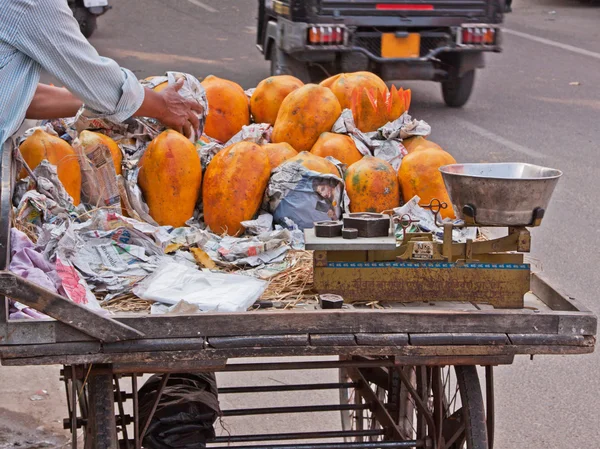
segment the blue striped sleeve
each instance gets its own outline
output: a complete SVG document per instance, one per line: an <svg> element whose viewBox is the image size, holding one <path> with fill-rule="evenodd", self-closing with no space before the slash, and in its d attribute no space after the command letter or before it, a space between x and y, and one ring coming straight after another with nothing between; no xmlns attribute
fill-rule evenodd
<svg viewBox="0 0 600 449"><path fill-rule="evenodd" d="M140 107L144 98L144 90L133 73L121 67L112 59L101 57L80 32L79 26L65 0L38 0L32 2L30 8L20 26L13 45L19 50L38 62L42 67L61 81L66 87L83 101L87 110L97 117L103 117L116 121L122 121L132 116Z"/></svg>

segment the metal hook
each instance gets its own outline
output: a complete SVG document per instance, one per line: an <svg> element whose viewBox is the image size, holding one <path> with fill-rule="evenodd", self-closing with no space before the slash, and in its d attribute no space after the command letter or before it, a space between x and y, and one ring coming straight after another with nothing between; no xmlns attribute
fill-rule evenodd
<svg viewBox="0 0 600 449"><path fill-rule="evenodd" d="M414 223L418 223L421 221L419 220L413 220L410 216L409 214L403 214L403 215L399 217L395 216L393 218L393 222L398 223L402 227L403 235L403 240L405 239L406 229L407 229Z"/></svg>
<svg viewBox="0 0 600 449"><path fill-rule="evenodd" d="M441 211L447 209L448 205L447 203L443 202L436 198L433 198L428 205L423 205L419 204L420 207L431 210L434 215L434 221L437 227L443 227L443 221L438 222L438 217Z"/></svg>

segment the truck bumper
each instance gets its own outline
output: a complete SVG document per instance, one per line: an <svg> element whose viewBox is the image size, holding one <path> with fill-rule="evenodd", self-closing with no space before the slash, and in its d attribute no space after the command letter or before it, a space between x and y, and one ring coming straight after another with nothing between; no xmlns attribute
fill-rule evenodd
<svg viewBox="0 0 600 449"><path fill-rule="evenodd" d="M309 45L306 38L310 24L298 23L280 19L277 24L273 23L272 35L276 44L286 53L301 61L321 63L339 61L343 71L373 70L380 73L384 79L414 79L439 81L444 79L448 73L446 60L450 58L453 62L453 69L463 73L471 69L484 67L483 52L501 52L501 38L499 28L495 45L461 45L456 42L456 35L461 27L448 28L444 31L420 31L420 50L419 57L405 58L386 58L381 55L381 32L357 31L351 27L347 27L348 37L343 45Z"/></svg>

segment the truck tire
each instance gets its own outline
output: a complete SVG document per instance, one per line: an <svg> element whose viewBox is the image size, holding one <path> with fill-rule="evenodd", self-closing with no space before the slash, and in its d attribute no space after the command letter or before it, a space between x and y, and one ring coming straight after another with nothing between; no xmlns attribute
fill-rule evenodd
<svg viewBox="0 0 600 449"><path fill-rule="evenodd" d="M292 75L299 79L305 83L311 83L311 78L307 63L298 60L288 55L276 47L278 46L273 41L269 53L271 64L271 76L282 75Z"/></svg>
<svg viewBox="0 0 600 449"><path fill-rule="evenodd" d="M441 82L442 88L442 93L445 104L450 107L458 108L464 106L469 99L473 89L475 76L475 70L470 70L460 77L456 74L451 76L449 80Z"/></svg>

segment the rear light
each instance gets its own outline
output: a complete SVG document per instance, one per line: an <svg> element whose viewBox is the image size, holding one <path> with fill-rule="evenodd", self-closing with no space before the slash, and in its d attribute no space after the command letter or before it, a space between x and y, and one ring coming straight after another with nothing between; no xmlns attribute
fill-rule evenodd
<svg viewBox="0 0 600 449"><path fill-rule="evenodd" d="M496 44L497 32L497 28L483 25L475 25L473 26L463 26L459 33L457 35L457 40L459 45L492 46Z"/></svg>
<svg viewBox="0 0 600 449"><path fill-rule="evenodd" d="M346 31L344 27L332 25L330 26L315 26L317 25L308 27L308 43L312 45L339 45L344 44Z"/></svg>

